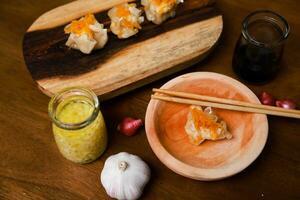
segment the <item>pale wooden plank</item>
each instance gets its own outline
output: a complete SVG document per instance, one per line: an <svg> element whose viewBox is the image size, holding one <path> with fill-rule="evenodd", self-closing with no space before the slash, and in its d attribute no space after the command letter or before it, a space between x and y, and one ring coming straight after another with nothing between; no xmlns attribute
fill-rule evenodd
<svg viewBox="0 0 300 200"><path fill-rule="evenodd" d="M88 13L95 13L107 10L112 7L121 3L136 1L134 0L79 0L72 2L56 8L49 11L45 13L41 16L31 25L27 31L28 32L30 32L40 30L47 29L59 26L67 23L74 19L78 18Z"/></svg>
<svg viewBox="0 0 300 200"><path fill-rule="evenodd" d="M159 73L166 75L173 73L181 68L172 68L179 65L187 67L202 59L206 54L214 45L220 36L223 27L222 16L217 16L206 20L198 22L170 31L136 44L127 47L116 54L104 63L99 63L98 68L87 73L74 76L46 78L37 81L39 85L46 94L50 95L57 92L65 87L79 86L85 86L91 89L98 95L103 95L109 98L116 94L107 95L118 89L120 94L129 91L133 86L126 88L126 86ZM143 85L153 80L148 79L139 85Z"/></svg>

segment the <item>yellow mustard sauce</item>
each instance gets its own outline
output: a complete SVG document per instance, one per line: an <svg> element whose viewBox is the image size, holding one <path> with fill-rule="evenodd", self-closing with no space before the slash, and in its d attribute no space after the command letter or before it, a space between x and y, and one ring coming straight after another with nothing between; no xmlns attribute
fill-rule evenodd
<svg viewBox="0 0 300 200"><path fill-rule="evenodd" d="M107 136L105 122L100 110L97 117L90 123L83 127L79 129L72 130L61 128L54 123L53 124L53 131L56 143L62 155L69 160L78 163L87 163L92 161L96 159L103 153L106 148L107 144ZM94 107L92 103L86 98L82 96L74 96L66 99L57 106L56 111L56 117L60 122L70 124L74 124L83 122L90 118L94 111Z"/></svg>

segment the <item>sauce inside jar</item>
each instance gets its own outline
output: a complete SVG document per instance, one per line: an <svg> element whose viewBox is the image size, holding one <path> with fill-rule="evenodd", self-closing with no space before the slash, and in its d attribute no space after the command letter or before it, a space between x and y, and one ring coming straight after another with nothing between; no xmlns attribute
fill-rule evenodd
<svg viewBox="0 0 300 200"><path fill-rule="evenodd" d="M243 41L245 38L241 38L236 47L235 54L233 60L233 68L240 76L246 80L254 82L263 82L273 78L279 70L279 64L282 54L282 46L274 47L271 46L257 45ZM268 44L281 39L283 34L279 27L275 24L270 22L264 21L255 21L248 25L248 31L254 39L262 44Z"/></svg>
<svg viewBox="0 0 300 200"><path fill-rule="evenodd" d="M289 33L289 25L283 17L271 11L257 11L247 16L243 22L242 33L236 45L233 60L233 69L243 79L250 82L263 83L275 77L280 68L280 63L284 47L284 43Z"/></svg>
<svg viewBox="0 0 300 200"><path fill-rule="evenodd" d="M74 95L70 94L70 90L66 92L69 94L62 98L63 94L62 92L51 100L49 106L49 112L53 119L53 133L58 147L63 156L69 160L78 163L87 163L95 160L103 153L106 148L107 142L107 136L105 124L102 114L98 108L97 110L98 102L94 102L95 98L92 98L88 95L79 94L78 91ZM72 90L82 90L73 88ZM52 108L51 113L50 112L50 107Z"/></svg>

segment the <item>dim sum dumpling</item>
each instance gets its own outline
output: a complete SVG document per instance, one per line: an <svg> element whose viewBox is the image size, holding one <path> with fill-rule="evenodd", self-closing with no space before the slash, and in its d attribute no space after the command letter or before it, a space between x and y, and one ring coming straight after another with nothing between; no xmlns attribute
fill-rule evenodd
<svg viewBox="0 0 300 200"><path fill-rule="evenodd" d="M141 3L144 7L145 12L148 20L151 21L156 24L160 24L167 19L175 16L175 12L176 8L179 3L183 3L183 0L141 0Z"/></svg>
<svg viewBox="0 0 300 200"><path fill-rule="evenodd" d="M92 14L89 14L84 17L80 18L82 19L72 21L71 24L67 25L65 28L65 33L70 34L68 39L66 43L66 45L72 48L80 50L82 53L89 54L94 49L99 49L104 47L108 40L107 31L107 29L104 29L104 26L98 22Z"/></svg>
<svg viewBox="0 0 300 200"><path fill-rule="evenodd" d="M136 4L132 3L132 4L125 3L114 7L108 11L108 16L110 17L111 21L111 26L110 24L111 31L121 39L127 38L131 36L136 34L141 29L141 25L140 24L144 21L144 17L142 16L141 15L142 11L137 8L136 9Z"/></svg>
<svg viewBox="0 0 300 200"><path fill-rule="evenodd" d="M225 122L219 119L218 117L212 109L211 107L207 107L203 111L201 106L191 106L188 114L187 121L185 126L185 130L192 144L198 145L202 143L203 141L208 140L213 140L230 139L232 138L232 134L227 130L227 126Z"/></svg>

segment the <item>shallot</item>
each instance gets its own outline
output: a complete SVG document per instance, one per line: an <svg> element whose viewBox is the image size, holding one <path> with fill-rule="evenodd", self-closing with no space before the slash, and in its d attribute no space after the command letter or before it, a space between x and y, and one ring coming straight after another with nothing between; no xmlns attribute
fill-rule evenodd
<svg viewBox="0 0 300 200"><path fill-rule="evenodd" d="M140 119L135 119L128 117L127 117L123 119L118 126L118 131L119 131L123 134L127 136L131 136L135 134L139 128L143 125L143 121Z"/></svg>
<svg viewBox="0 0 300 200"><path fill-rule="evenodd" d="M284 99L280 100L276 100L275 104L276 104L277 107L281 107L287 109L294 109L296 108L296 104L293 100L289 99Z"/></svg>
<svg viewBox="0 0 300 200"><path fill-rule="evenodd" d="M262 92L259 98L262 104L267 105L273 106L275 104L275 100L273 96L270 94L266 92Z"/></svg>

